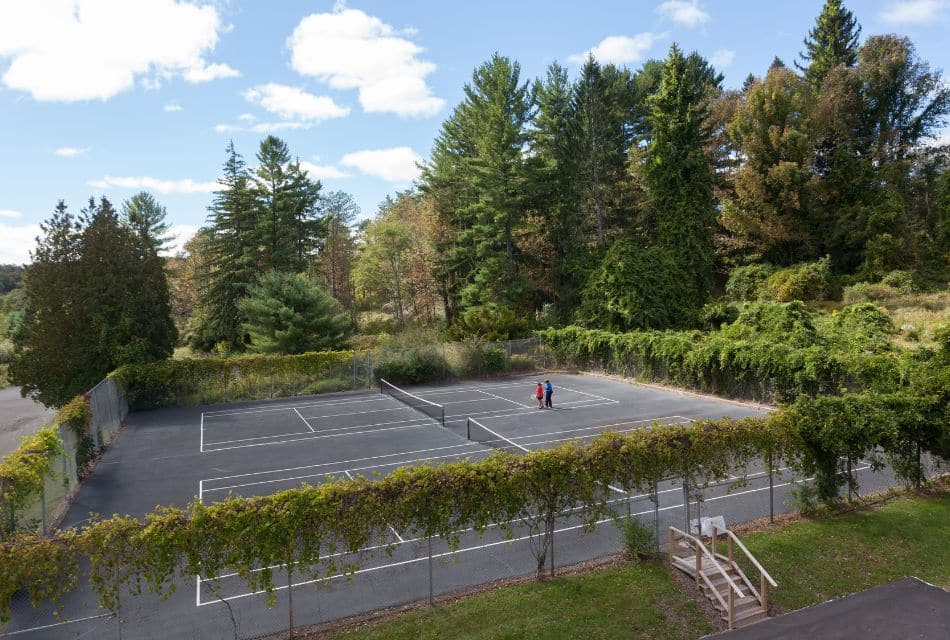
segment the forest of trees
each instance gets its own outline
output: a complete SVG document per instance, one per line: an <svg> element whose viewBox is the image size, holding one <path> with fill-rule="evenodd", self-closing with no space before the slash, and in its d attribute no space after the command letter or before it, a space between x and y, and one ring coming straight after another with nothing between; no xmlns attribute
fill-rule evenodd
<svg viewBox="0 0 950 640"><path fill-rule="evenodd" d="M828 278L843 284L878 281L896 270L909 272L920 286L946 286L950 264L950 152L933 141L950 116L950 90L907 38L886 34L861 38L857 19L839 0L827 0L793 65L774 58L763 72L750 75L737 91L723 88L723 76L703 57L671 45L665 60L648 60L636 71L588 58L576 75L554 62L540 79L524 78L518 62L497 53L475 69L460 101L443 123L416 187L387 198L369 220L347 193L328 192L301 167L284 141L270 135L261 142L251 167L231 143L205 227L161 271L154 258L168 240L164 209L147 193L131 199L118 217L107 200L91 203L77 222L61 206L49 221L25 280L30 303L13 367L14 377L29 390L34 360L89 348L86 344L46 343L36 333L53 317L64 335L76 336L78 322L96 325L97 372L129 360L169 356L175 332L196 352L290 351L345 346L352 333L396 333L410 326L432 326L450 336L517 337L539 327L575 324L616 330L701 327L724 292L754 299L760 283L779 271L786 297L829 296ZM130 234L129 255L109 255L110 262L136 261L140 273L121 286L136 292L135 277L156 282L154 300L123 303L126 312L54 314L44 301L57 294L83 308L108 267L95 257L95 241ZM156 323L150 334L135 326L135 348L122 343L122 330L140 312ZM90 264L91 271L56 272L63 264ZM806 284L817 279L825 284L817 294Z"/></svg>

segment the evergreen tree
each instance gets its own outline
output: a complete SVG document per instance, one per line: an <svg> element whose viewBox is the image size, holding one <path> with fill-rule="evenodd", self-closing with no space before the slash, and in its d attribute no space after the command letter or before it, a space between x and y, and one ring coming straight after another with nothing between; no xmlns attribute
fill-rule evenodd
<svg viewBox="0 0 950 640"><path fill-rule="evenodd" d="M259 261L258 226L250 180L244 161L230 142L227 148L227 157L219 183L222 188L215 193L209 216L207 256L199 282L198 318L193 322L190 344L194 349L209 350L220 342L232 348L240 348L244 341L241 315L236 303L247 295L248 288L255 280Z"/></svg>
<svg viewBox="0 0 950 640"><path fill-rule="evenodd" d="M650 123L653 134L652 141L647 149L644 173L652 204L653 220L649 230L655 243L663 247L674 257L679 269L679 276L693 288L694 295L690 297L693 306L700 307L711 292L713 260L712 227L715 221L715 206L712 190L711 162L706 151L709 136L705 128L708 98L711 92L709 65L696 54L685 58L675 43L670 50L659 91L651 99Z"/></svg>
<svg viewBox="0 0 950 640"><path fill-rule="evenodd" d="M32 395L48 406L61 406L76 394L86 391L119 365L159 360L171 356L177 333L170 316L169 297L163 262L151 245L124 225L108 200L103 197L98 204L92 200L78 220L71 216L62 200L49 221L42 226L45 235L39 240L25 283L28 305L23 327L11 367L11 376L25 394Z"/></svg>
<svg viewBox="0 0 950 640"><path fill-rule="evenodd" d="M122 221L134 230L142 242L152 247L156 253L161 253L165 249L172 238L169 235L170 225L166 222L167 210L150 193L142 191L123 203L122 210Z"/></svg>
<svg viewBox="0 0 950 640"><path fill-rule="evenodd" d="M526 126L531 116L532 102L527 85L520 82L520 64L497 54L474 71L472 82L465 85L465 98L445 123L434 147L432 160L423 172L422 189L435 198L438 211L455 234L443 248L442 271L448 276L447 314L454 315L459 305L472 306L491 302L511 306L517 305L526 292L518 267L519 255L515 240L524 216L526 168L522 155L528 136Z"/></svg>
<svg viewBox="0 0 950 640"><path fill-rule="evenodd" d="M299 272L305 270L309 261L315 254L325 234L324 220L319 216L319 199L320 183L309 179L306 172L300 168L299 162L292 162L289 150L285 142L273 136L269 136L262 140L257 156L258 167L253 170L252 188L259 227L257 231L261 251L258 263L259 271L274 270L289 272Z"/></svg>
<svg viewBox="0 0 950 640"><path fill-rule="evenodd" d="M856 64L858 52L858 41L861 29L851 11L845 8L841 0L826 0L821 13L818 17L815 26L804 41L806 51L799 54L806 66L796 63L796 67L805 73L805 77L814 92L818 91L828 73L840 64L850 68Z"/></svg>
<svg viewBox="0 0 950 640"><path fill-rule="evenodd" d="M546 299L554 303L556 316L568 320L577 304L585 278L587 249L584 234L577 232L584 226L579 211L579 189L578 172L579 144L572 104L573 90L565 68L556 63L549 66L545 79L536 81L533 88L537 108L531 132L531 156L528 162L530 186L529 192L530 208L537 217L536 229L543 246L536 258L536 276L533 280L539 282L541 290Z"/></svg>
<svg viewBox="0 0 950 640"><path fill-rule="evenodd" d="M271 271L264 274L249 290L249 296L239 301L239 308L245 318L244 329L251 337L249 348L253 351L263 353L295 354L343 348L351 330L349 317L336 300L321 287L304 276Z"/></svg>
<svg viewBox="0 0 950 640"><path fill-rule="evenodd" d="M592 224L595 243L601 247L606 246L610 229L623 226L626 216L623 199L623 186L626 175L627 154L633 141L633 127L634 86L630 73L610 65L603 67L590 55L582 68L574 93L573 111L578 138L580 193L582 210Z"/></svg>

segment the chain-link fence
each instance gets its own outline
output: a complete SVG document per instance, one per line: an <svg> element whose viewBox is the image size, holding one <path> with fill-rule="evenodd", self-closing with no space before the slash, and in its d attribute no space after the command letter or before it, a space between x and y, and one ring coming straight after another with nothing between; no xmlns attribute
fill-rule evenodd
<svg viewBox="0 0 950 640"><path fill-rule="evenodd" d="M57 525L68 505L67 499L77 486L86 468L112 440L125 421L129 410L125 395L114 379L106 378L83 397L89 405L89 421L78 430L74 425L54 422L56 433L62 444L62 453L56 453L49 462L49 470L43 477L38 490L33 492L20 504L0 502L0 512L3 516L0 522L0 538L17 531L38 531L44 535Z"/></svg>

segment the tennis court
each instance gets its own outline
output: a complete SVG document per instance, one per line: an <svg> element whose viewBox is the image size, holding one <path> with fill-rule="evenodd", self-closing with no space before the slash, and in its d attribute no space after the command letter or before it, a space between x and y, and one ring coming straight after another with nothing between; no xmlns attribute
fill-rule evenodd
<svg viewBox="0 0 950 640"><path fill-rule="evenodd" d="M652 423L679 424L706 417L763 415L756 407L585 375L549 374L400 389L382 383L383 390L340 393L269 401L133 413L123 434L82 488L64 524L80 524L90 513L143 515L158 505L185 505L196 496L205 505L234 496L256 496L336 478L384 475L403 465L481 459L497 448L526 452L574 440L590 440L606 430L631 433ZM508 536L499 525L483 533L460 531L460 547L451 550L443 541L420 539L390 526L386 539L338 561L356 563L358 570L348 577L298 575L277 590L277 607L271 608L236 575L204 576L189 586L183 585L166 601L147 595L126 599L124 638L234 637L227 602L244 638L281 629L286 619L286 595L292 587L298 624L316 623L427 598L431 586L436 596L499 579L530 574L535 567L529 530L517 522ZM60 638L105 634L114 621L96 610L90 593L69 595L63 615L77 621L29 632L50 622L49 612L37 612L29 620L17 615L5 632L24 631L15 637ZM724 484L704 490L703 513L725 514L729 523L769 514L769 477L755 468L741 491ZM592 533L583 531L580 519L567 512L557 520L555 543L557 565L580 562L618 551L618 531L606 521ZM663 527L670 523L682 527L685 515L682 487L673 479L657 487L657 495L629 495L616 488L608 489L619 510ZM547 377L554 383L553 409L537 409L533 384ZM781 499L792 478L779 475L771 479L780 499L775 512L787 510Z"/></svg>

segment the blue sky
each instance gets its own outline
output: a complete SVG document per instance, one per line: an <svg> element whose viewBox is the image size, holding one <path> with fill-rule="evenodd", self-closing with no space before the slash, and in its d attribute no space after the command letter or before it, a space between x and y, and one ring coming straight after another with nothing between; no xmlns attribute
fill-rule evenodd
<svg viewBox="0 0 950 640"><path fill-rule="evenodd" d="M259 140L273 131L328 189L353 193L365 216L371 216L385 196L413 184L416 160L425 159L441 123L458 101L473 69L496 51L520 61L524 79L538 77L554 59L575 70L584 53L592 49L600 60L637 68L646 58L663 57L673 40L708 57L726 75L726 86L737 87L748 73L763 74L775 54L792 63L824 1L771 2L740 0L614 0L582 3L551 0L457 2L442 0L359 1L119 0L0 0L0 262L26 262L40 223L62 197L77 212L90 195L106 195L117 205L141 189L151 190L163 204L182 239L202 225L229 139L252 165ZM892 32L912 37L921 57L937 69L950 67L946 36L950 22L950 0L852 0L846 3L863 26L862 36Z"/></svg>

